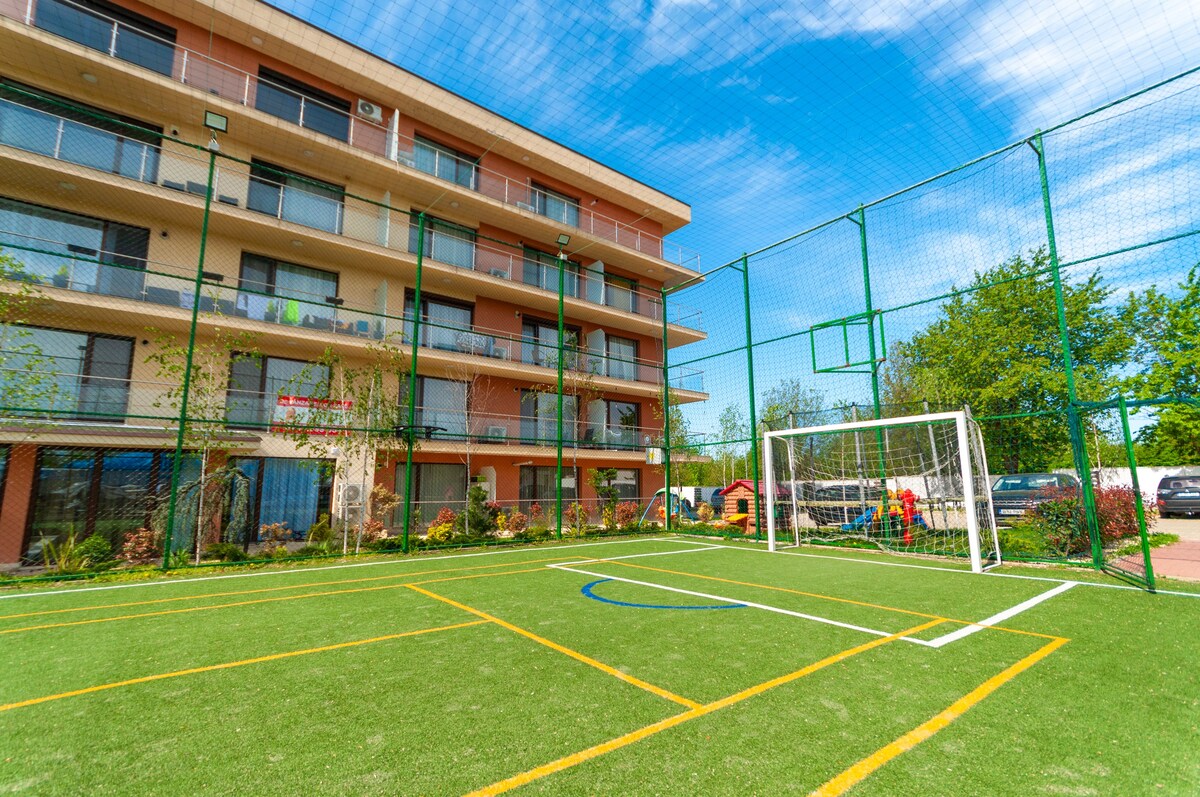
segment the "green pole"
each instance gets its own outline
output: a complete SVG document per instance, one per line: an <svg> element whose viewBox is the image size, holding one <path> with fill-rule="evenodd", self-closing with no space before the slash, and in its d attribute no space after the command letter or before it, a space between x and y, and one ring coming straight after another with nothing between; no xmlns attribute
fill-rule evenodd
<svg viewBox="0 0 1200 797"><path fill-rule="evenodd" d="M1029 143L1037 156L1041 191L1047 234L1047 238L1061 349L1065 373L1068 398L1068 421L1072 446L1073 459L1081 480L1087 526L1092 548L1093 564L1099 570L1103 565L1103 553L1099 537L1095 501L1090 464L1087 458L1081 419L1079 414L1073 364L1057 248L1042 133L1038 131Z"/></svg>
<svg viewBox="0 0 1200 797"><path fill-rule="evenodd" d="M1131 478L1135 501L1135 508L1138 524L1145 569L1147 587L1152 591L1155 591L1155 581L1145 519L1144 509L1137 469L1137 460L1129 423L1125 397L1121 395L1119 402L1124 443L1126 453L1131 473Z"/></svg>
<svg viewBox="0 0 1200 797"><path fill-rule="evenodd" d="M744 255L741 261L741 269L743 276L744 308L747 363L747 380L749 400L749 415L751 458L753 473L753 484L755 500L755 540L761 540L761 510L762 498L759 477L760 464L757 440L758 428L756 409L756 394L754 384L754 364L751 313L750 284L748 270L748 256Z"/></svg>
<svg viewBox="0 0 1200 797"><path fill-rule="evenodd" d="M874 330L876 314L873 306L869 262L868 244L865 217L865 208L860 205L857 219L850 217L859 229L860 246L868 335L868 351L871 362L871 382L874 419L878 420L882 418L882 406L879 381L879 361ZM882 428L876 428L875 431L882 501L887 502L887 476L884 434ZM890 536L891 530L886 517L880 519L880 524L885 534Z"/></svg>
<svg viewBox="0 0 1200 797"><path fill-rule="evenodd" d="M406 438L405 491L405 504L402 549L406 554L409 550L409 539L411 530L413 501L413 451L415 428L415 410L421 307L421 298L426 219L425 212L418 214L417 258L414 294L411 346L411 359L409 379L407 427L405 431Z"/></svg>
<svg viewBox="0 0 1200 797"><path fill-rule="evenodd" d="M663 386L663 436L664 490L665 522L664 531L671 532L670 505L671 457L670 417L671 409L669 387L668 340L667 299L668 295L665 286L661 289L662 302L661 306L663 346L662 378Z"/></svg>
<svg viewBox="0 0 1200 797"><path fill-rule="evenodd" d="M558 291L557 314L557 395L556 418L557 427L556 464L556 537L562 539L562 491L563 469L563 436L564 432L563 409L564 361L565 357L564 344L564 305L565 283L565 263L564 254L560 246L558 254Z"/></svg>
<svg viewBox="0 0 1200 797"><path fill-rule="evenodd" d="M188 412L188 403L205 260L207 238L211 209L216 156L219 149L214 135L209 144L209 164L197 267L193 287L194 292L185 369L181 386L182 394L179 419L171 476L168 513L164 538L163 569L169 568L177 512L180 472Z"/></svg>

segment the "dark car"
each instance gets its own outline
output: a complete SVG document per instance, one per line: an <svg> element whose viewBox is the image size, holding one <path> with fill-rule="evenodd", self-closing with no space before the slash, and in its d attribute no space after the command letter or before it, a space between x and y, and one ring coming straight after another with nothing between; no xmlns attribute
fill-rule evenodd
<svg viewBox="0 0 1200 797"><path fill-rule="evenodd" d="M1177 517L1192 517L1200 515L1200 476L1169 476L1160 480L1157 492L1157 500L1160 516L1164 518Z"/></svg>
<svg viewBox="0 0 1200 797"><path fill-rule="evenodd" d="M998 524L1012 524L1045 499L1043 491L1055 489L1068 490L1078 490L1081 484L1074 476L1054 473L1032 473L1002 476L992 485L992 500L996 518Z"/></svg>
<svg viewBox="0 0 1200 797"><path fill-rule="evenodd" d="M817 526L840 526L853 522L863 514L865 507L877 506L881 500L882 493L880 488L868 486L864 489L859 483L818 488L813 492L811 501L806 502L806 509L809 516Z"/></svg>

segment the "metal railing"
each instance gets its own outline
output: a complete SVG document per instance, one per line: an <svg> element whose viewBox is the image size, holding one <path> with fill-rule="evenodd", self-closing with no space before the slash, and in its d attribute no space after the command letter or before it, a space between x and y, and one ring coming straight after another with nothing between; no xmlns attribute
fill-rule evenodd
<svg viewBox="0 0 1200 797"><path fill-rule="evenodd" d="M141 260L132 265L127 254L95 250L82 251L63 242L37 238L0 228L0 248L20 263L26 281L75 292L116 297L159 306L190 310L195 302L194 272L169 264ZM410 344L413 322L411 310L395 314L344 303L343 298L290 291L285 294L250 284L225 285L226 275L210 271L202 282L199 312L228 320L244 319L316 333L377 341L387 338L405 345ZM557 369L557 347L538 338L473 324L446 323L435 318L421 318L419 347L553 370ZM656 385L661 384L661 364L649 358L618 356L570 343L564 354L564 366L575 382L594 377ZM703 390L702 372L688 369L686 390ZM673 386L678 386L679 373L673 370Z"/></svg>
<svg viewBox="0 0 1200 797"><path fill-rule="evenodd" d="M0 145L203 198L207 185L207 161L193 150L168 141L159 146L7 100L0 100ZM411 214L336 192L336 188L222 157L215 172L213 198L217 210L242 208L300 226L411 254L416 252L416 229ZM520 283L550 293L557 294L557 266L526 258L523 253L478 238L469 230L434 223L427 228L425 256L432 261ZM619 277L591 269L575 267L565 276L566 297L660 321L662 296ZM698 330L701 326L701 311L672 302L670 323Z"/></svg>
<svg viewBox="0 0 1200 797"><path fill-rule="evenodd" d="M422 143L397 131L395 116L390 127L358 116L136 28L67 0L27 0L22 16L7 4L0 3L0 15L63 37L113 57L141 66L201 91L286 120L402 166L417 170L528 212L554 219L595 237L693 271L700 270L699 254L628 223L616 220L532 186L528 180L518 180L480 166L477 161L434 150L433 158L422 156ZM297 112L284 114L281 104L259 96L267 91L273 97L294 99ZM460 176L472 175L465 183Z"/></svg>

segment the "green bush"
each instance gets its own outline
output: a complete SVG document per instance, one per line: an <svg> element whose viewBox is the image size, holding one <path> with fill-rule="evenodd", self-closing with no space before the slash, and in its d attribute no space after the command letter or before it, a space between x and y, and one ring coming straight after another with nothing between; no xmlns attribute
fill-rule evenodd
<svg viewBox="0 0 1200 797"><path fill-rule="evenodd" d="M289 554L294 557L306 557L327 556L333 553L333 546L324 544L320 545L307 544Z"/></svg>
<svg viewBox="0 0 1200 797"><path fill-rule="evenodd" d="M1039 558L1047 555L1046 544L1042 529L1036 522L1023 522L1010 527L999 526L998 533L1002 557L1027 558Z"/></svg>
<svg viewBox="0 0 1200 797"><path fill-rule="evenodd" d="M322 513L314 524L312 524L308 530L306 540L309 545L316 546L332 543L334 538L334 533L331 526L330 517L328 513Z"/></svg>
<svg viewBox="0 0 1200 797"><path fill-rule="evenodd" d="M97 534L93 534L76 546L75 553L82 559L84 568L94 568L103 566L109 563L114 559L112 546L107 537Z"/></svg>
<svg viewBox="0 0 1200 797"><path fill-rule="evenodd" d="M237 562L249 559L248 554L243 550L241 546L231 543L215 543L208 546L203 553L205 559L215 559L227 562Z"/></svg>
<svg viewBox="0 0 1200 797"><path fill-rule="evenodd" d="M87 566L79 552L80 545L75 534L71 532L60 542L48 539L44 544L42 550L44 564L50 570L59 574L71 574L83 571Z"/></svg>

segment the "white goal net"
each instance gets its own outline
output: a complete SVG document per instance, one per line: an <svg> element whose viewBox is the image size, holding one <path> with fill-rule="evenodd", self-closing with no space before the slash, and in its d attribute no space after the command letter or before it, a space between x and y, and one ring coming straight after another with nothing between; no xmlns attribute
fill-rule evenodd
<svg viewBox="0 0 1200 797"><path fill-rule="evenodd" d="M764 435L766 521L769 547L807 543L870 546L892 551L968 558L975 572L1000 563L1000 553L985 453L980 431L968 412L960 411L771 431Z"/></svg>

